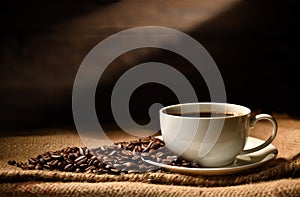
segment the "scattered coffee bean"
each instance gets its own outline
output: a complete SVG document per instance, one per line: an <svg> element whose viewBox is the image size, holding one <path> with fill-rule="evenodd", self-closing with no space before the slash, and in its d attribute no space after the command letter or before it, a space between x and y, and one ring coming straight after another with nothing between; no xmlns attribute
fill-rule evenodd
<svg viewBox="0 0 300 197"><path fill-rule="evenodd" d="M35 169L35 166L37 165L31 164L27 164L26 168L31 169L31 170Z"/></svg>
<svg viewBox="0 0 300 197"><path fill-rule="evenodd" d="M35 167L35 170L42 170L43 168L43 166L42 165L38 163Z"/></svg>
<svg viewBox="0 0 300 197"><path fill-rule="evenodd" d="M79 157L75 159L75 163L77 163L79 165L86 162L87 161L87 157L84 155L80 156Z"/></svg>
<svg viewBox="0 0 300 197"><path fill-rule="evenodd" d="M43 167L43 169L50 170L52 170L51 166L47 164L44 164ZM25 167L25 169L26 169L26 168Z"/></svg>
<svg viewBox="0 0 300 197"><path fill-rule="evenodd" d="M74 165L70 163L71 164L67 164L64 168L65 171L72 171L72 170L74 167Z"/></svg>
<svg viewBox="0 0 300 197"><path fill-rule="evenodd" d="M31 164L37 164L38 163L38 159L34 158L30 158L29 160L28 158L28 162Z"/></svg>
<svg viewBox="0 0 300 197"><path fill-rule="evenodd" d="M60 159L62 156L59 154L53 154L52 153L51 158L56 159Z"/></svg>
<svg viewBox="0 0 300 197"><path fill-rule="evenodd" d="M192 162L182 159L168 150L165 146L164 142L157 138L153 137L145 137L134 141L126 142L121 142L115 143L109 146L105 145L91 150L86 147L67 147L58 151L52 151L46 152L35 157L29 158L27 163L23 163L12 160L7 161L9 165L16 165L16 166L26 170L54 170L71 172L100 174L107 173L115 174L126 173L149 172L159 170L158 168L144 161L143 159L150 160L168 165L188 167L200 167L196 162Z"/></svg>
<svg viewBox="0 0 300 197"><path fill-rule="evenodd" d="M10 165L16 165L16 161L14 160L9 160L8 163Z"/></svg>

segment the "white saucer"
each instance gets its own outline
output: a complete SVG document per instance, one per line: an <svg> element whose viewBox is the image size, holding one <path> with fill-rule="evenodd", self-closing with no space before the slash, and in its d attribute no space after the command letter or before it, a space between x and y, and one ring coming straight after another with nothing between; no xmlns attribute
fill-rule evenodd
<svg viewBox="0 0 300 197"><path fill-rule="evenodd" d="M277 148L271 144L266 147L256 152L252 153L246 155L238 156L233 164L227 166L215 168L193 168L173 166L160 163L149 160L143 160L146 162L159 167L167 169L170 171L178 173L198 175L225 175L232 174L240 172L257 167L266 163L276 158L278 153ZM249 137L244 148L247 149L257 146L263 143L264 141L253 137ZM160 136L158 138L162 139Z"/></svg>

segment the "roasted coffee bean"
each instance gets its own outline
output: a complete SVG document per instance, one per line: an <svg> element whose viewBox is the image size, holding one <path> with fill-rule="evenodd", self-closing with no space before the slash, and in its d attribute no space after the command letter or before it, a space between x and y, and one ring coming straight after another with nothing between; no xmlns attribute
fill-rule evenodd
<svg viewBox="0 0 300 197"><path fill-rule="evenodd" d="M151 149L151 147L154 142L155 141L151 141L147 146L144 146L144 143L142 147L143 147L143 152L146 152Z"/></svg>
<svg viewBox="0 0 300 197"><path fill-rule="evenodd" d="M43 166L42 165L38 163L35 167L35 170L42 170L43 168Z"/></svg>
<svg viewBox="0 0 300 197"><path fill-rule="evenodd" d="M126 155L121 157L117 157L118 160L122 160L126 161L132 159L132 157L126 156Z"/></svg>
<svg viewBox="0 0 300 197"><path fill-rule="evenodd" d="M134 151L132 150L136 147L135 146L134 144L130 144L126 147L127 150Z"/></svg>
<svg viewBox="0 0 300 197"><path fill-rule="evenodd" d="M91 166L91 165L93 165L94 162L94 160L90 159L86 161L87 165ZM83 161L85 161L83 160ZM84 162L83 163L84 163Z"/></svg>
<svg viewBox="0 0 300 197"><path fill-rule="evenodd" d="M79 154L77 153L72 153L68 155L68 157L70 160L74 160L78 158L79 156Z"/></svg>
<svg viewBox="0 0 300 197"><path fill-rule="evenodd" d="M149 152L150 154L156 151L155 149L150 149Z"/></svg>
<svg viewBox="0 0 300 197"><path fill-rule="evenodd" d="M14 160L9 160L8 163L10 165L16 165L16 161Z"/></svg>
<svg viewBox="0 0 300 197"><path fill-rule="evenodd" d="M65 171L72 171L74 167L73 164L67 164L64 168Z"/></svg>
<svg viewBox="0 0 300 197"><path fill-rule="evenodd" d="M85 155L85 153L83 149L83 148L80 147L79 150L79 154L81 155Z"/></svg>
<svg viewBox="0 0 300 197"><path fill-rule="evenodd" d="M51 160L51 156L50 155L46 155L41 158L46 162Z"/></svg>
<svg viewBox="0 0 300 197"><path fill-rule="evenodd" d="M121 171L117 169L112 168L110 171L114 174L119 174Z"/></svg>
<svg viewBox="0 0 300 197"><path fill-rule="evenodd" d="M74 160L68 159L70 158L65 158L65 160L64 161L69 164L75 163L74 162Z"/></svg>
<svg viewBox="0 0 300 197"><path fill-rule="evenodd" d="M135 161L140 159L142 157L138 155L136 155L132 157L132 160Z"/></svg>
<svg viewBox="0 0 300 197"><path fill-rule="evenodd" d="M52 154L51 157L53 159L60 159L62 156L59 154Z"/></svg>
<svg viewBox="0 0 300 197"><path fill-rule="evenodd" d="M167 156L167 159L172 160L177 160L178 157L175 155L170 155L172 156Z"/></svg>
<svg viewBox="0 0 300 197"><path fill-rule="evenodd" d="M75 163L79 164L83 163L87 161L87 157L83 155L81 156L76 159L75 158Z"/></svg>
<svg viewBox="0 0 300 197"><path fill-rule="evenodd" d="M67 154L70 154L65 152L61 154L63 158L63 159L68 158L69 155Z"/></svg>
<svg viewBox="0 0 300 197"><path fill-rule="evenodd" d="M105 166L105 164L101 162L99 162L98 165L94 165L97 166L100 168L104 168Z"/></svg>
<svg viewBox="0 0 300 197"><path fill-rule="evenodd" d="M124 150L123 149L122 154L129 156L133 155L134 154L130 151L128 150Z"/></svg>
<svg viewBox="0 0 300 197"><path fill-rule="evenodd" d="M115 144L118 149L122 149L122 144Z"/></svg>
<svg viewBox="0 0 300 197"><path fill-rule="evenodd" d="M103 158L103 162L108 163L108 162L112 162L113 160L113 158L111 157L106 156L104 157Z"/></svg>
<svg viewBox="0 0 300 197"><path fill-rule="evenodd" d="M162 159L162 163L164 164L171 165L172 164L172 160L170 159Z"/></svg>
<svg viewBox="0 0 300 197"><path fill-rule="evenodd" d="M64 163L62 162L58 162L58 163L57 165L58 169L62 170L64 167Z"/></svg>
<svg viewBox="0 0 300 197"><path fill-rule="evenodd" d="M100 147L101 151L106 151L108 148L108 146L102 146Z"/></svg>
<svg viewBox="0 0 300 197"><path fill-rule="evenodd" d="M155 141L150 145L150 149L157 149L159 147L160 143L160 141Z"/></svg>
<svg viewBox="0 0 300 197"><path fill-rule="evenodd" d="M98 169L94 166L90 166L85 169L86 171L91 170L93 170Z"/></svg>
<svg viewBox="0 0 300 197"><path fill-rule="evenodd" d="M112 151L107 155L110 157L116 154L117 152L118 151L114 150Z"/></svg>
<svg viewBox="0 0 300 197"><path fill-rule="evenodd" d="M85 150L85 154L87 157L90 153L89 149L86 148Z"/></svg>
<svg viewBox="0 0 300 197"><path fill-rule="evenodd" d="M44 164L43 167L43 169L51 170L52 168L50 165L46 164Z"/></svg>
<svg viewBox="0 0 300 197"><path fill-rule="evenodd" d="M192 163L191 161L191 167L196 168L200 168L201 167L197 162L193 161Z"/></svg>
<svg viewBox="0 0 300 197"><path fill-rule="evenodd" d="M123 165L117 163L113 165L113 168L121 168Z"/></svg>
<svg viewBox="0 0 300 197"><path fill-rule="evenodd" d="M86 164L82 163L84 164L80 164L79 167L82 169L84 169L88 167L90 165Z"/></svg>
<svg viewBox="0 0 300 197"><path fill-rule="evenodd" d="M132 169L127 171L129 174L133 173L137 173L139 171Z"/></svg>
<svg viewBox="0 0 300 197"><path fill-rule="evenodd" d="M41 158L39 158L38 162L39 160L39 163L43 164L44 162L44 160L41 156Z"/></svg>
<svg viewBox="0 0 300 197"><path fill-rule="evenodd" d="M147 152L143 153L141 153L141 156L144 157L148 157L150 154Z"/></svg>
<svg viewBox="0 0 300 197"><path fill-rule="evenodd" d="M69 153L71 149L70 147L67 147L63 149L62 152Z"/></svg>
<svg viewBox="0 0 300 197"><path fill-rule="evenodd" d="M38 162L39 161L35 158L29 158L28 161L30 164L37 164Z"/></svg>
<svg viewBox="0 0 300 197"><path fill-rule="evenodd" d="M148 168L148 166L144 164L141 164L137 167L139 167L139 169L143 170Z"/></svg>
<svg viewBox="0 0 300 197"><path fill-rule="evenodd" d="M138 151L142 149L140 148L141 149L136 148L141 146L138 146L134 148L132 152L132 155L140 155L140 151Z"/></svg>
<svg viewBox="0 0 300 197"><path fill-rule="evenodd" d="M93 160L93 161L90 165L98 166L96 165L100 164L102 163L98 160L98 159L97 159Z"/></svg>
<svg viewBox="0 0 300 197"><path fill-rule="evenodd" d="M128 167L133 167L137 165L137 163L133 162L127 162L122 164L125 166Z"/></svg>
<svg viewBox="0 0 300 197"><path fill-rule="evenodd" d="M188 162L182 162L181 166L185 167L189 167L191 164Z"/></svg>
<svg viewBox="0 0 300 197"><path fill-rule="evenodd" d="M22 163L21 162L20 166L23 170L28 169L26 164Z"/></svg>
<svg viewBox="0 0 300 197"><path fill-rule="evenodd" d="M34 167L37 165L31 164L27 164L26 167L27 168L32 170L36 168Z"/></svg>
<svg viewBox="0 0 300 197"><path fill-rule="evenodd" d="M57 160L53 160L48 164L53 167L58 166L56 165L60 162Z"/></svg>
<svg viewBox="0 0 300 197"><path fill-rule="evenodd" d="M94 160L98 159L96 158L98 157L94 155L89 159Z"/></svg>
<svg viewBox="0 0 300 197"><path fill-rule="evenodd" d="M156 157L160 157L159 158L164 156L164 153L162 152L158 152L157 154L156 152Z"/></svg>

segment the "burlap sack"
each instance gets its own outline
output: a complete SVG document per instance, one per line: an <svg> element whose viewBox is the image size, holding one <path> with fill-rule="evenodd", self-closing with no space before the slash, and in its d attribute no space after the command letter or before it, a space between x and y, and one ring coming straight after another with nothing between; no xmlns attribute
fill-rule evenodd
<svg viewBox="0 0 300 197"><path fill-rule="evenodd" d="M15 132L0 138L1 147L0 166L0 193L5 194L50 194L79 196L83 194L112 195L147 196L158 195L163 196L176 195L174 196L205 194L217 196L221 195L225 196L235 194L249 196L273 194L293 196L300 196L300 121L287 117L278 117L279 131L273 143L279 151L278 158L265 165L237 174L222 176L193 176L168 172L112 175L105 174L99 175L50 171L22 170L14 166L8 166L7 161L11 159L19 161L26 161L26 159L50 150L59 150L67 146L83 146L78 134L74 131L62 130L32 131L25 133ZM270 125L267 123L259 123L252 133L253 136L263 139L267 138L270 132ZM115 141L131 140L131 138L116 131L112 131L110 134Z"/></svg>

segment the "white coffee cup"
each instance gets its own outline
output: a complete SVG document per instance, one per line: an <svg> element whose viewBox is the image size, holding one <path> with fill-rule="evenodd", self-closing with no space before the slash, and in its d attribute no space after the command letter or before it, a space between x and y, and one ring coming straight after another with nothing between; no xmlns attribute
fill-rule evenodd
<svg viewBox="0 0 300 197"><path fill-rule="evenodd" d="M240 105L225 103L215 103L210 102L206 103L190 103L168 106L160 109L160 123L162 136L167 148L171 151L190 161L195 161L204 167L221 167L232 163L236 159L237 155L241 155L255 152L267 146L272 142L276 135L278 127L276 121L271 115L265 114L258 114L254 116L250 116L251 110L246 107ZM256 122L263 119L269 120L273 125L273 130L271 136L263 144L248 150L243 150L250 130L254 126Z"/></svg>

